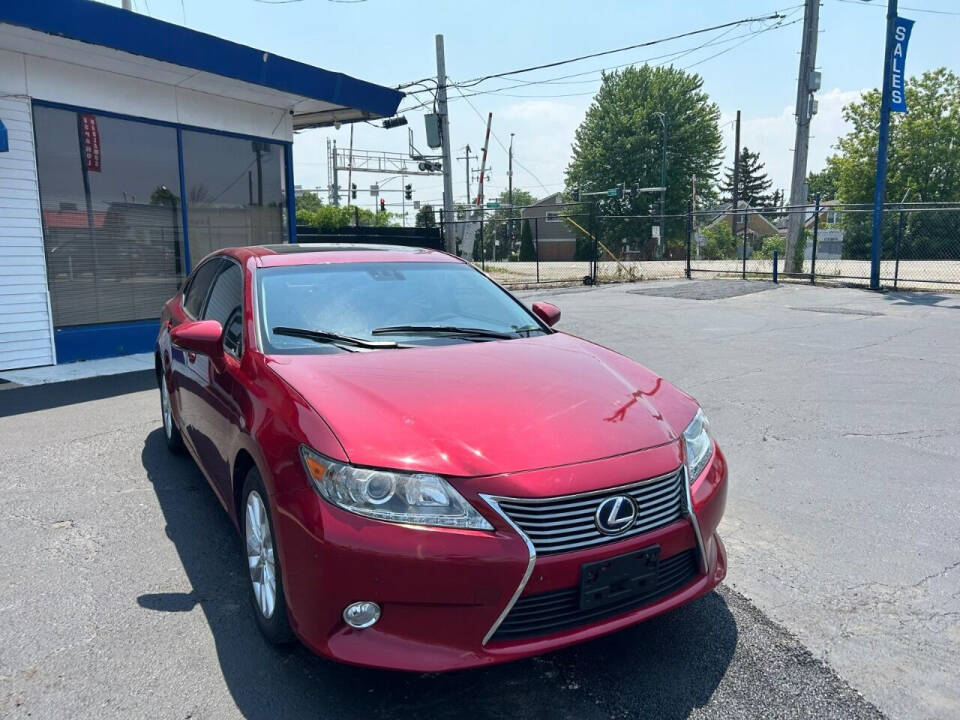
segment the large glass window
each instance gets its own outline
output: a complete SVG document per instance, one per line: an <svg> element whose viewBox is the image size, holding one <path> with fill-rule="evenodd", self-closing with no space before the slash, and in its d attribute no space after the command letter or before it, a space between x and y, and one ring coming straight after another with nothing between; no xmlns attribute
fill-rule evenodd
<svg viewBox="0 0 960 720"><path fill-rule="evenodd" d="M282 144L183 130L182 137L187 200L189 241L192 258L197 261L208 253L221 248L284 242L289 238L285 227L284 172L284 149Z"/></svg>
<svg viewBox="0 0 960 720"><path fill-rule="evenodd" d="M157 318L163 302L176 292L185 270L176 130L169 127L37 105L33 108L46 261L54 322L57 327Z"/></svg>

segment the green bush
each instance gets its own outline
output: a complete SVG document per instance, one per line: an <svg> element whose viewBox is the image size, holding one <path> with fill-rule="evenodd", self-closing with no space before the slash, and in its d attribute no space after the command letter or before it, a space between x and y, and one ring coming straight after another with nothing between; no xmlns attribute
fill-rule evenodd
<svg viewBox="0 0 960 720"><path fill-rule="evenodd" d="M785 245L785 238L779 236L770 236L762 238L761 247L753 252L752 258L757 259L772 259L775 250L782 256Z"/></svg>
<svg viewBox="0 0 960 720"><path fill-rule="evenodd" d="M701 249L701 258L708 260L718 260L736 258L737 241L732 232L730 225L725 220L706 227L702 232L705 242Z"/></svg>

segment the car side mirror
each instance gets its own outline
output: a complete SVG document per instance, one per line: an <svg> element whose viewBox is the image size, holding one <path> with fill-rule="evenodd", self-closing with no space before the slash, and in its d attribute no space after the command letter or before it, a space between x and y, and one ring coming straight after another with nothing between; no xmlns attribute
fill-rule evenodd
<svg viewBox="0 0 960 720"><path fill-rule="evenodd" d="M223 352L222 343L223 329L220 323L214 320L199 320L201 321L184 322L171 330L171 339L173 344L188 351L199 353L207 356L217 364L222 360Z"/></svg>
<svg viewBox="0 0 960 720"><path fill-rule="evenodd" d="M532 307L533 313L549 327L554 326L559 320L561 316L561 311L556 305L546 302L533 302Z"/></svg>

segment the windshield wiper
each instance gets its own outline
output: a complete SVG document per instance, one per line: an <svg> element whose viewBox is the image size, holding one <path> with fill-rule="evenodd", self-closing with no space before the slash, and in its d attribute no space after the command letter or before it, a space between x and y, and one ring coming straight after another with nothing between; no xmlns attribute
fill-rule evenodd
<svg viewBox="0 0 960 720"><path fill-rule="evenodd" d="M372 331L371 335L411 335L415 334L426 335L474 337L497 339L514 339L516 335L508 333L479 328L448 326L420 325L398 325L377 328Z"/></svg>
<svg viewBox="0 0 960 720"><path fill-rule="evenodd" d="M519 334L522 333L526 333L526 337L530 337L530 333L534 331L544 332L543 328L538 325L529 325L525 326L519 327L514 328L514 331Z"/></svg>
<svg viewBox="0 0 960 720"><path fill-rule="evenodd" d="M352 347L370 349L384 349L401 347L394 341L372 341L340 334L328 331L279 326L272 329L273 334L311 339L316 342L348 346L345 350Z"/></svg>

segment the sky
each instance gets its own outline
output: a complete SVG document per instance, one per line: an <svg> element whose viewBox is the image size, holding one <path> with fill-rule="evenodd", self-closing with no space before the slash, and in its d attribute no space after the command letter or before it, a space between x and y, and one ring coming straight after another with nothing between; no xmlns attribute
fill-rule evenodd
<svg viewBox="0 0 960 720"><path fill-rule="evenodd" d="M453 84L482 76L641 43L746 18L783 14L779 28L771 21L759 21L505 79L485 82L463 93L505 89L465 98L451 89L450 134L456 158L468 143L477 155L483 144L487 112L493 113L486 198L507 188L507 146L514 135L514 185L540 197L562 189L574 134L600 84L599 70L627 64L669 63L702 75L705 90L720 109L726 166L732 162L736 110L742 115L741 143L759 154L775 187L789 191L795 129L794 108L803 12L801 0L565 0L468 3L452 0L132 0L135 11L324 68L392 87L436 75L435 34L444 34L447 74ZM879 87L882 72L886 3L881 0L821 0L816 67L823 73L818 112L812 123L808 170L821 170L837 139L846 132L841 109L866 89ZM960 3L956 0L905 0L899 15L915 20L906 63L907 77L941 66L960 72ZM350 145L350 126L300 131L293 140L296 185L327 188L326 138L335 138L339 148ZM354 126L354 148L368 150L408 151L408 127L386 130L363 122ZM442 196L441 177L411 177L415 200L440 205ZM367 189L372 182L398 188L402 180L356 173L359 206L373 208L376 202ZM422 108L406 112L418 149L426 151ZM466 199L465 164L454 159L454 196L458 203ZM552 83L515 87L521 81L551 79ZM387 197L399 213L400 192ZM408 97L400 108L418 104Z"/></svg>

